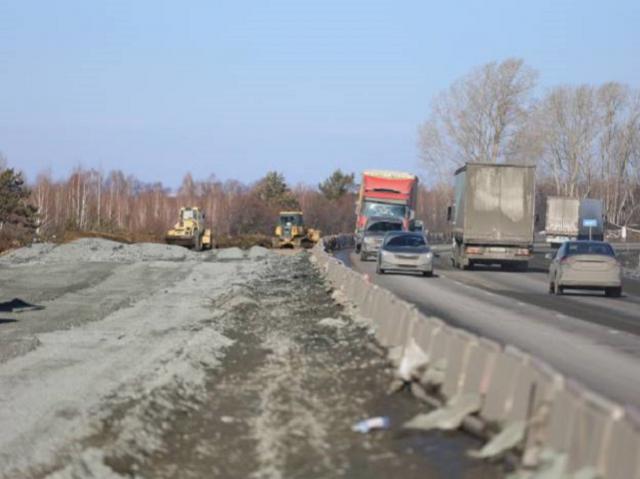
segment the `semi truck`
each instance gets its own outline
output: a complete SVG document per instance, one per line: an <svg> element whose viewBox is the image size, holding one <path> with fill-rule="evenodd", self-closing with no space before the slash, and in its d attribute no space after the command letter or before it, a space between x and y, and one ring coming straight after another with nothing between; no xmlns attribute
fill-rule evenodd
<svg viewBox="0 0 640 479"><path fill-rule="evenodd" d="M467 163L455 172L454 205L448 209L448 218L452 225L453 240L452 245L452 262L454 266L463 269L469 269L478 264L499 264L504 267L511 266L526 270L533 253L534 230L535 166L511 164Z"/></svg>
<svg viewBox="0 0 640 479"><path fill-rule="evenodd" d="M360 250L362 232L369 217L390 217L399 218L403 220L404 229L409 229L415 214L418 184L418 177L414 174L402 172L377 170L371 170L363 173L356 205L356 251Z"/></svg>
<svg viewBox="0 0 640 479"><path fill-rule="evenodd" d="M551 196L547 198L547 203L545 227L545 241L555 248L566 241L577 239L579 233L580 207L580 200L577 198Z"/></svg>

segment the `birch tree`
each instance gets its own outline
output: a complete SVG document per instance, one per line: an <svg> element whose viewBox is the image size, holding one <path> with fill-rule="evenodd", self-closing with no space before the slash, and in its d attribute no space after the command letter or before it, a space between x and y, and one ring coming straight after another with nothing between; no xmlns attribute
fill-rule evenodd
<svg viewBox="0 0 640 479"><path fill-rule="evenodd" d="M430 167L441 173L466 162L483 162L496 163L508 160L508 152L515 135L526 116L537 75L535 71L525 65L522 59L509 58L499 63L494 62L483 65L457 81L433 101L429 118L419 129L419 149L422 160Z"/></svg>

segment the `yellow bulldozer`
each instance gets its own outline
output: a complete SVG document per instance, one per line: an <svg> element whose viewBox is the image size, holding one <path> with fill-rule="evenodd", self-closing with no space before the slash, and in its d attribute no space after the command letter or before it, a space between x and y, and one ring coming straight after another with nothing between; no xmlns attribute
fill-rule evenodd
<svg viewBox="0 0 640 479"><path fill-rule="evenodd" d="M282 211L279 215L279 223L275 230L275 237L273 240L273 248L309 248L316 244L320 238L320 231L316 229L308 228L304 225L303 213L300 211Z"/></svg>
<svg viewBox="0 0 640 479"><path fill-rule="evenodd" d="M182 207L180 210L179 220L172 229L168 231L165 237L165 241L167 244L184 246L199 251L206 249L211 249L213 245L211 230L205 227L205 214L197 207Z"/></svg>

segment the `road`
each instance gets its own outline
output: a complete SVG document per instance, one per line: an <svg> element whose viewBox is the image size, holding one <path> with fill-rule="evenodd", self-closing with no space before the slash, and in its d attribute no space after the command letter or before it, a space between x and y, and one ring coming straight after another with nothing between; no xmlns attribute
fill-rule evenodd
<svg viewBox="0 0 640 479"><path fill-rule="evenodd" d="M509 272L490 267L463 271L451 268L449 253L442 253L436 261L436 275L431 278L400 274L375 275L375 262L362 262L351 250L337 253L338 258L358 271L369 275L372 281L391 290L400 297L414 304L424 313L437 316L457 327L461 327L504 344L511 344L544 360L561 372L609 398L623 404L640 406L640 376L637 371L640 364L640 282L628 279L624 281L624 296L620 298L606 298L600 292L571 293L561 296L549 295L544 257L538 254L529 272Z"/></svg>

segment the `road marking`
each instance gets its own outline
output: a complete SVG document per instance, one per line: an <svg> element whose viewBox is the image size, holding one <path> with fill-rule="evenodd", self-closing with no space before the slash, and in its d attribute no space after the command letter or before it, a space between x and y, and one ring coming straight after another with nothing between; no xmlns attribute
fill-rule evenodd
<svg viewBox="0 0 640 479"><path fill-rule="evenodd" d="M484 291L484 294L488 296L492 296L490 297L496 296L495 294L488 291Z"/></svg>
<svg viewBox="0 0 640 479"><path fill-rule="evenodd" d="M519 302L518 300L517 305L521 306L525 306L525 303L520 301Z"/></svg>
<svg viewBox="0 0 640 479"><path fill-rule="evenodd" d="M567 316L561 313L556 313L555 315L557 318L562 319L567 318Z"/></svg>

